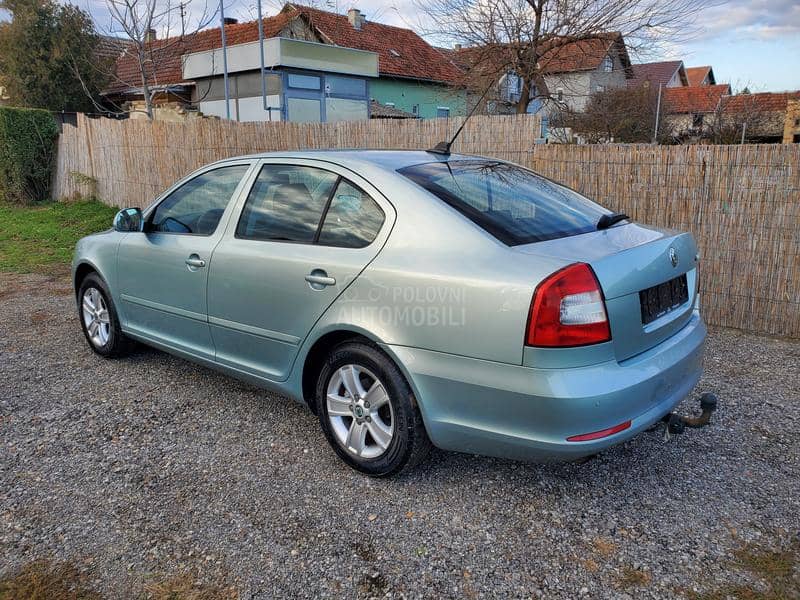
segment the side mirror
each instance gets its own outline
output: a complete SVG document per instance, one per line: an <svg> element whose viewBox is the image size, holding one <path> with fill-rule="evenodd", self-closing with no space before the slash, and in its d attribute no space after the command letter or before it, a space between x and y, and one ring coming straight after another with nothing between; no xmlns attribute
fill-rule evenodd
<svg viewBox="0 0 800 600"><path fill-rule="evenodd" d="M119 232L135 232L142 231L143 221L143 216L141 210L138 208L127 208L119 211L115 216L113 223L113 228Z"/></svg>

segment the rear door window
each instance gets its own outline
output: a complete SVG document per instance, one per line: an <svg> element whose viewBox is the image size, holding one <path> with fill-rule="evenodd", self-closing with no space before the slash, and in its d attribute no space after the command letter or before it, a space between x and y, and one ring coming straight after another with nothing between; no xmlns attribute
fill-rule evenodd
<svg viewBox="0 0 800 600"><path fill-rule="evenodd" d="M237 237L249 239L312 243L315 238L323 213L338 179L337 175L331 172L311 167L286 165L264 165L247 198L236 232Z"/></svg>
<svg viewBox="0 0 800 600"><path fill-rule="evenodd" d="M384 213L371 197L359 188L343 179L338 186L325 217L319 236L319 243L323 245L353 248L361 248L370 244L376 237L384 221Z"/></svg>
<svg viewBox="0 0 800 600"><path fill-rule="evenodd" d="M374 200L356 185L329 171L308 166L267 164L263 167L248 195L236 231L237 238L315 244L348 248L361 248L370 244L376 237L384 221L384 213Z"/></svg>
<svg viewBox="0 0 800 600"><path fill-rule="evenodd" d="M451 206L506 244L516 245L564 237L594 231L600 217L608 211L576 192L520 167L505 163L481 159L426 163L403 168L399 172Z"/></svg>

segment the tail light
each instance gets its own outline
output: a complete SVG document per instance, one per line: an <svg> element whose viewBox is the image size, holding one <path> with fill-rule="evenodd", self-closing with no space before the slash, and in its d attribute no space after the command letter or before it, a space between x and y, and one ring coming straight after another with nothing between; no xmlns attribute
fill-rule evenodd
<svg viewBox="0 0 800 600"><path fill-rule="evenodd" d="M534 293L529 314L526 344L530 346L547 347L572 347L599 343L609 341L611 336L602 290L596 277L590 266L584 263L576 263L554 273L539 284Z"/></svg>

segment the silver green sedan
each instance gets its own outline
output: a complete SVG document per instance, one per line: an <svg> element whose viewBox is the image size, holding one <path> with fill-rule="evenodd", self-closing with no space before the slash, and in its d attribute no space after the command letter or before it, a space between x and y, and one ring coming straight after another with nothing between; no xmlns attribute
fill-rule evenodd
<svg viewBox="0 0 800 600"><path fill-rule="evenodd" d="M627 440L659 420L692 390L701 375L705 328L700 316L697 292L697 248L690 234L637 225L570 190L519 166L489 158L418 151L311 151L241 157L210 164L175 184L147 208L119 211L112 230L82 238L75 251L73 274L80 321L91 349L105 357L123 356L134 340L226 372L309 405L334 451L351 467L373 476L391 476L420 462L433 445L450 450L530 460L576 459Z"/></svg>

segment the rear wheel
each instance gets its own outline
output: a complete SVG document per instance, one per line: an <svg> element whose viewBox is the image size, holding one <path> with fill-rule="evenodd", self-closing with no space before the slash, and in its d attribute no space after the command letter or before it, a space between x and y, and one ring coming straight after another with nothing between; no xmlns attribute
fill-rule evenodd
<svg viewBox="0 0 800 600"><path fill-rule="evenodd" d="M83 332L91 349L98 354L105 357L118 357L127 354L131 349L132 341L125 337L121 330L118 317L113 302L105 284L99 276L93 273L86 276L82 282L78 292L78 311Z"/></svg>
<svg viewBox="0 0 800 600"><path fill-rule="evenodd" d="M418 407L408 384L393 362L374 346L361 342L346 342L336 347L324 364L319 374L316 391L317 411L323 431L330 444L339 457L356 470L377 477L391 476L414 466L426 457L431 448Z"/></svg>

